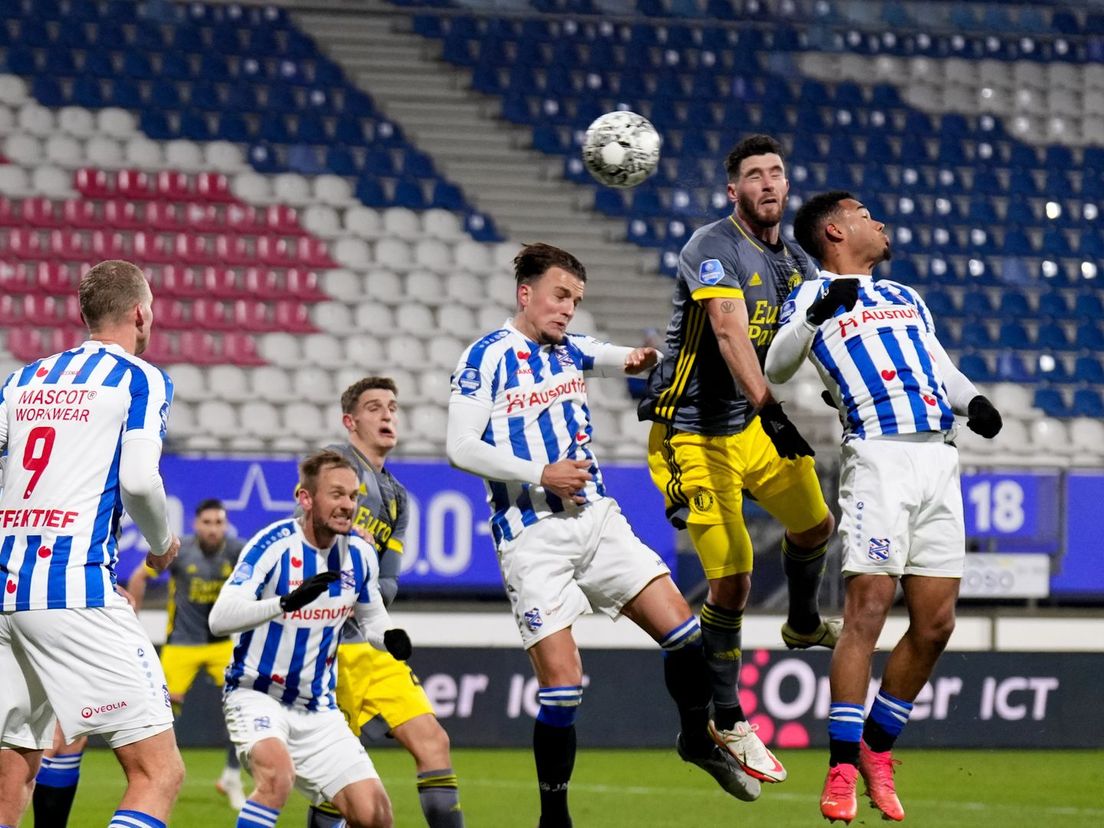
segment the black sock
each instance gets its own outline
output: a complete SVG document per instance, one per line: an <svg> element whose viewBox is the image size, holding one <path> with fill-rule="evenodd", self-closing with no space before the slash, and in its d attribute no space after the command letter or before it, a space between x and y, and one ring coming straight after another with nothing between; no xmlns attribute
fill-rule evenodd
<svg viewBox="0 0 1104 828"><path fill-rule="evenodd" d="M226 768L236 769L240 769L240 761L235 746L231 744L227 747L226 764Z"/></svg>
<svg viewBox="0 0 1104 828"><path fill-rule="evenodd" d="M797 633L810 633L815 631L821 621L818 605L818 593L826 562L827 541L813 549L797 546L784 535L781 546L784 570L788 583L789 606L787 622Z"/></svg>
<svg viewBox="0 0 1104 828"><path fill-rule="evenodd" d="M55 787L37 783L34 789L32 798L35 825L47 828L63 828L67 823L77 789L77 785L65 787Z"/></svg>
<svg viewBox="0 0 1104 828"><path fill-rule="evenodd" d="M737 721L744 720L739 700L739 675L741 667L742 624L743 610L726 609L707 602L702 608L700 618L704 648L712 678L714 721L719 729L730 730Z"/></svg>
<svg viewBox="0 0 1104 828"><path fill-rule="evenodd" d="M892 750L896 740L896 737L888 733L879 723L868 717L864 723L863 734L863 740L872 751L877 752L884 752Z"/></svg>
<svg viewBox="0 0 1104 828"><path fill-rule="evenodd" d="M834 767L839 764L849 764L857 766L859 757L859 742L854 742L830 739L830 766Z"/></svg>
<svg viewBox="0 0 1104 828"><path fill-rule="evenodd" d="M541 813L539 828L571 828L572 824L567 803L568 784L572 775L576 753L576 734L574 725L567 727L556 727L537 720L534 726L533 749L540 791Z"/></svg>
<svg viewBox="0 0 1104 828"><path fill-rule="evenodd" d="M711 751L713 744L708 734L709 708L712 692L712 677L701 646L694 642L675 650L664 650L664 678L667 689L678 709L683 742L686 749L693 755L702 755Z"/></svg>

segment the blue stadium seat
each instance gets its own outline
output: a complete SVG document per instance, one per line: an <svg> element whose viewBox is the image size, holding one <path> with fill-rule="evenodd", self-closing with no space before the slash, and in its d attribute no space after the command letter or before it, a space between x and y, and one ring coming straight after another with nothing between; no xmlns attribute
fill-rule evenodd
<svg viewBox="0 0 1104 828"><path fill-rule="evenodd" d="M358 200L367 206L374 207L386 206L389 202L379 178L373 174L364 174L358 180L354 192Z"/></svg>
<svg viewBox="0 0 1104 828"><path fill-rule="evenodd" d="M1042 244L1042 253L1047 256L1067 257L1073 253L1072 248L1066 235L1059 227L1053 226L1047 228L1044 232Z"/></svg>
<svg viewBox="0 0 1104 828"><path fill-rule="evenodd" d="M1000 323L997 344L1002 347L1017 348L1028 348L1031 344L1031 340L1025 327L1019 320L1007 319Z"/></svg>
<svg viewBox="0 0 1104 828"><path fill-rule="evenodd" d="M1074 390L1071 412L1073 416L1089 417L1098 419L1104 417L1104 401L1099 390L1095 388L1087 387Z"/></svg>
<svg viewBox="0 0 1104 828"><path fill-rule="evenodd" d="M303 144L320 145L327 144L330 139L326 132L323 120L315 117L310 117L304 113L299 115L297 120L296 139Z"/></svg>
<svg viewBox="0 0 1104 828"><path fill-rule="evenodd" d="M1036 373L1036 380L1045 383L1064 383L1070 381L1070 375L1063 360L1059 357L1043 349L1035 361Z"/></svg>
<svg viewBox="0 0 1104 828"><path fill-rule="evenodd" d="M1040 316L1049 316L1054 317L1060 320L1071 315L1071 310L1070 305L1062 293L1055 291L1049 291L1044 293L1040 296L1038 312Z"/></svg>
<svg viewBox="0 0 1104 828"><path fill-rule="evenodd" d="M22 45L14 45L6 50L4 65L8 72L12 74L29 76L38 73L38 62L34 50Z"/></svg>
<svg viewBox="0 0 1104 828"><path fill-rule="evenodd" d="M301 107L293 86L281 83L274 83L267 86L267 93L265 109L268 112L276 112L288 114L299 111Z"/></svg>
<svg viewBox="0 0 1104 828"><path fill-rule="evenodd" d="M105 105L105 98L100 77L83 75L74 79L70 95L71 102L75 105L91 109L97 109Z"/></svg>
<svg viewBox="0 0 1104 828"><path fill-rule="evenodd" d="M1005 217L1005 221L1010 224L1025 226L1031 226L1035 224L1038 219L1030 203L1025 199L1010 199Z"/></svg>
<svg viewBox="0 0 1104 828"><path fill-rule="evenodd" d="M127 109L141 109L144 105L139 84L133 79L119 77L108 83L109 93L105 98L105 102L111 105Z"/></svg>
<svg viewBox="0 0 1104 828"><path fill-rule="evenodd" d="M299 143L288 148L287 166L290 171L309 176L321 174L324 170L317 151L314 147Z"/></svg>
<svg viewBox="0 0 1104 828"><path fill-rule="evenodd" d="M365 134L363 123L359 117L339 117L335 123L334 130L334 142L352 147L359 147L366 146L369 140Z"/></svg>
<svg viewBox="0 0 1104 828"><path fill-rule="evenodd" d="M988 293L982 290L970 290L964 294L962 304L962 313L967 315L984 317L993 313L995 308Z"/></svg>
<svg viewBox="0 0 1104 828"><path fill-rule="evenodd" d="M1098 357L1090 355L1081 355L1075 361L1073 379L1077 381L1086 382L1098 385L1104 384L1104 367Z"/></svg>
<svg viewBox="0 0 1104 828"><path fill-rule="evenodd" d="M190 65L185 55L177 52L166 52L161 56L160 76L169 80L178 81L190 80L193 73Z"/></svg>
<svg viewBox="0 0 1104 828"><path fill-rule="evenodd" d="M251 165L257 172L266 173L278 173L286 171L286 167L275 148L263 143L257 143L249 148L248 157Z"/></svg>
<svg viewBox="0 0 1104 828"><path fill-rule="evenodd" d="M231 76L229 65L224 56L206 50L200 58L199 77L210 82L224 82L229 80Z"/></svg>
<svg viewBox="0 0 1104 828"><path fill-rule="evenodd" d="M165 110L173 110L179 108L181 102L179 88L174 81L158 78L150 85L149 100L150 105Z"/></svg>
<svg viewBox="0 0 1104 828"><path fill-rule="evenodd" d="M147 136L156 140L167 140L177 137L177 133L163 110L159 108L143 110L139 117L139 125L141 129Z"/></svg>
<svg viewBox="0 0 1104 828"><path fill-rule="evenodd" d="M658 193L654 188L646 186L640 186L633 192L631 214L643 217L657 217L662 215L665 211Z"/></svg>
<svg viewBox="0 0 1104 828"><path fill-rule="evenodd" d="M1087 227L1081 230L1079 243L1077 247L1077 254L1085 259L1100 259L1104 258L1104 235L1095 227L1091 228Z"/></svg>
<svg viewBox="0 0 1104 828"><path fill-rule="evenodd" d="M1099 293L1090 289L1079 292L1075 299L1073 311L1075 315L1079 317L1083 320L1099 320L1104 317L1104 308Z"/></svg>
<svg viewBox="0 0 1104 828"><path fill-rule="evenodd" d="M57 77L71 77L77 74L72 49L55 47L43 51L42 72Z"/></svg>
<svg viewBox="0 0 1104 828"><path fill-rule="evenodd" d="M984 318L970 317L963 320L962 330L960 338L960 348L986 349L993 347L995 343L991 339Z"/></svg>
<svg viewBox="0 0 1104 828"><path fill-rule="evenodd" d="M1040 409L1049 416L1056 417L1064 417L1069 415L1069 408L1060 390L1049 387L1041 387L1036 390L1033 403L1034 407Z"/></svg>
<svg viewBox="0 0 1104 828"><path fill-rule="evenodd" d="M349 147L338 144L330 144L326 151L324 167L330 172L337 175L349 177L354 177L358 175L360 170L355 157Z"/></svg>
<svg viewBox="0 0 1104 828"><path fill-rule="evenodd" d="M1034 378L1033 371L1024 360L1022 353L1016 350L1004 349L997 356L994 375L997 380L1020 383L1032 382Z"/></svg>
<svg viewBox="0 0 1104 828"><path fill-rule="evenodd" d="M259 141L270 144L286 144L292 140L284 115L279 112L267 112L261 118L255 136Z"/></svg>
<svg viewBox="0 0 1104 828"><path fill-rule="evenodd" d="M958 362L958 368L971 380L977 382L987 382L993 380L993 372L984 356L980 354L971 352L960 356Z"/></svg>
<svg viewBox="0 0 1104 828"><path fill-rule="evenodd" d="M975 193L971 204L981 201L989 205L992 211L992 203L987 199L977 199L978 194L989 196L1003 193L1005 189L995 171L988 167L979 167L973 170L973 178L972 189Z"/></svg>
<svg viewBox="0 0 1104 828"><path fill-rule="evenodd" d="M1077 325L1075 336L1075 347L1080 350L1098 353L1104 350L1104 333L1096 322L1084 321Z"/></svg>
<svg viewBox="0 0 1104 828"><path fill-rule="evenodd" d="M1006 256L1028 256L1032 255L1034 251L1027 234L1023 229L1014 226L1007 229L1004 240L1003 251Z"/></svg>
<svg viewBox="0 0 1104 828"><path fill-rule="evenodd" d="M122 74L132 79L140 80L153 78L155 74L150 61L146 53L127 50L123 52Z"/></svg>
<svg viewBox="0 0 1104 828"><path fill-rule="evenodd" d="M393 198L395 205L409 208L415 210L422 210L428 207L426 197L419 180L415 178L403 177L397 181Z"/></svg>
<svg viewBox="0 0 1104 828"><path fill-rule="evenodd" d="M431 206L455 212L461 212L467 210L468 206L460 188L454 184L442 178L437 178L434 183L431 198Z"/></svg>
<svg viewBox="0 0 1104 828"><path fill-rule="evenodd" d="M599 212L612 216L624 216L628 214L623 193L616 189L605 187L600 187L595 190L594 209Z"/></svg>
<svg viewBox="0 0 1104 828"><path fill-rule="evenodd" d="M1049 317L1041 317L1035 347L1045 351L1066 351L1071 349L1072 345L1061 322Z"/></svg>
<svg viewBox="0 0 1104 828"><path fill-rule="evenodd" d="M180 137L199 142L212 140L213 134L205 114L197 110L190 109L182 112L180 118L179 133Z"/></svg>
<svg viewBox="0 0 1104 828"><path fill-rule="evenodd" d="M215 130L215 137L219 139L239 143L245 143L251 140L251 134L245 119L240 112L227 109L219 113Z"/></svg>
<svg viewBox="0 0 1104 828"><path fill-rule="evenodd" d="M434 178L437 174L432 160L428 154L408 147L402 155L402 174L409 177L422 178Z"/></svg>
<svg viewBox="0 0 1104 828"><path fill-rule="evenodd" d="M652 222L641 218L629 218L626 227L626 239L635 244L642 247L657 247L662 246L663 242L659 235L657 234Z"/></svg>
<svg viewBox="0 0 1104 828"><path fill-rule="evenodd" d="M950 293L946 291L937 289L932 289L925 292L924 296L924 300L932 314L936 319L957 316L959 312Z"/></svg>
<svg viewBox="0 0 1104 828"><path fill-rule="evenodd" d="M464 227L467 232L474 240L484 242L500 242L505 241L504 236L498 231L493 219L485 214L473 211L466 216Z"/></svg>
<svg viewBox="0 0 1104 828"><path fill-rule="evenodd" d="M1023 292L1013 289L1007 289L1002 292L998 309L998 311L1002 316L1024 318L1030 317L1032 313L1027 296Z"/></svg>
<svg viewBox="0 0 1104 828"><path fill-rule="evenodd" d="M67 102L59 80L51 75L35 75L32 80L31 87L31 93L40 104L50 107L60 107Z"/></svg>

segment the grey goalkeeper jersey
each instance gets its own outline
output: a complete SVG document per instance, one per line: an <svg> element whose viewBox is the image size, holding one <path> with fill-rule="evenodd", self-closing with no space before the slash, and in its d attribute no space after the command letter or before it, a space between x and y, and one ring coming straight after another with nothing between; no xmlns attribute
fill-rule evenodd
<svg viewBox="0 0 1104 828"><path fill-rule="evenodd" d="M226 640L211 633L208 626L208 616L223 584L233 571L243 545L238 538L227 537L220 549L209 555L205 554L194 535L183 540L177 557L170 566L167 643L173 645L200 645Z"/></svg>

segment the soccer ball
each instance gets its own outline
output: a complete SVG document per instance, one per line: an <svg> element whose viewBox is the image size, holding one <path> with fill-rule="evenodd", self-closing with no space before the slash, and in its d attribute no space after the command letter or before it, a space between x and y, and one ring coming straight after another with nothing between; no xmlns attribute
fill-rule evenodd
<svg viewBox="0 0 1104 828"><path fill-rule="evenodd" d="M582 155L585 166L594 178L604 185L616 188L629 188L639 185L654 173L659 161L661 140L654 126L643 116L629 111L614 111L600 116L587 128L582 149Z"/></svg>

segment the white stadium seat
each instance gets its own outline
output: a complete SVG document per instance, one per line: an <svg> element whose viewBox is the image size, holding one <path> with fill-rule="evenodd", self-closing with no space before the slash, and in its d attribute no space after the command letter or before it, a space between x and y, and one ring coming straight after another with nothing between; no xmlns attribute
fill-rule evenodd
<svg viewBox="0 0 1104 828"><path fill-rule="evenodd" d="M207 374L208 392L214 398L222 399L231 402L242 402L253 398L245 371L240 366L228 365L217 365L210 368Z"/></svg>
<svg viewBox="0 0 1104 828"><path fill-rule="evenodd" d="M196 426L203 433L214 436L232 434L239 428L239 421L236 409L229 403L222 400L209 399L200 402L196 408Z"/></svg>
<svg viewBox="0 0 1104 828"><path fill-rule="evenodd" d="M276 176L273 180L273 194L276 201L280 203L297 207L303 206L312 202L313 198L309 180L303 176L295 173L283 173Z"/></svg>
<svg viewBox="0 0 1104 828"><path fill-rule="evenodd" d="M322 273L322 285L327 294L342 302L354 302L362 298L365 294L363 279L359 274L347 269L333 269Z"/></svg>
<svg viewBox="0 0 1104 828"><path fill-rule="evenodd" d="M412 302L435 306L448 300L444 284L445 280L436 273L424 270L418 270L409 274L404 281L404 296Z"/></svg>
<svg viewBox="0 0 1104 828"><path fill-rule="evenodd" d="M27 132L17 132L7 136L3 144L3 153L12 162L21 166L30 167L40 162L43 157L43 142L36 136Z"/></svg>
<svg viewBox="0 0 1104 828"><path fill-rule="evenodd" d="M205 372L195 365L184 363L172 367L171 377L174 385L174 409L177 399L195 402L205 399L207 395L206 388Z"/></svg>
<svg viewBox="0 0 1104 828"><path fill-rule="evenodd" d="M485 333L499 329L506 320L512 319L513 315L513 311L506 308L503 305L485 305L478 313L478 323L480 333Z"/></svg>
<svg viewBox="0 0 1104 828"><path fill-rule="evenodd" d="M458 267L475 272L486 272L492 268L492 257L487 245L470 239L463 239L457 243L455 253L455 260Z"/></svg>
<svg viewBox="0 0 1104 828"><path fill-rule="evenodd" d="M324 174L316 177L313 184L313 198L324 204L340 207L347 205L354 201L352 188L348 181L337 175Z"/></svg>
<svg viewBox="0 0 1104 828"><path fill-rule="evenodd" d="M513 261L520 249L519 245L513 242L503 242L494 246L492 253L493 267L496 272L504 272L512 275L514 268Z"/></svg>
<svg viewBox="0 0 1104 828"><path fill-rule="evenodd" d="M167 439L171 441L185 441L199 434L200 430L196 420L195 406L191 403L175 397L170 410L167 428ZM173 377L175 385L177 371L173 370ZM175 369L183 366L174 366Z"/></svg>
<svg viewBox="0 0 1104 828"><path fill-rule="evenodd" d="M296 369L292 372L292 386L293 398L315 401L328 401L335 393L332 370L333 366L329 365L309 366Z"/></svg>
<svg viewBox="0 0 1104 828"><path fill-rule="evenodd" d="M192 141L183 139L177 139L168 142L165 147L165 155L166 163L172 168L181 172L192 173L204 171L208 168L202 150L198 144Z"/></svg>
<svg viewBox="0 0 1104 828"><path fill-rule="evenodd" d="M433 238L449 241L457 241L465 237L460 218L455 214L439 208L433 208L422 214L422 221L424 234Z"/></svg>
<svg viewBox="0 0 1104 828"><path fill-rule="evenodd" d="M203 148L205 163L212 171L226 173L236 173L248 168L240 148L234 144L227 141L218 140L206 143Z"/></svg>
<svg viewBox="0 0 1104 828"><path fill-rule="evenodd" d="M68 106L59 110L57 120L58 127L65 132L75 137L85 139L90 138L97 133L95 116L87 108L76 106Z"/></svg>
<svg viewBox="0 0 1104 828"><path fill-rule="evenodd" d="M1077 417L1070 421L1069 428L1070 441L1075 450L1091 452L1096 455L1104 454L1104 424L1099 420L1081 417Z"/></svg>
<svg viewBox="0 0 1104 828"><path fill-rule="evenodd" d="M127 140L124 149L126 165L141 169L158 169L164 166L164 159L161 144L150 139L143 135L135 135Z"/></svg>
<svg viewBox="0 0 1104 828"><path fill-rule="evenodd" d="M474 311L469 308L456 304L447 304L438 309L437 314L438 328L443 332L461 339L471 339L479 333Z"/></svg>
<svg viewBox="0 0 1104 828"><path fill-rule="evenodd" d="M516 299L517 284L512 271L506 272L495 272L486 283L486 295L491 300L510 307L514 306Z"/></svg>
<svg viewBox="0 0 1104 828"><path fill-rule="evenodd" d="M15 130L16 117L11 108L4 104L0 104L0 134L7 135Z"/></svg>
<svg viewBox="0 0 1104 828"><path fill-rule="evenodd" d="M383 362L383 347L381 343L381 337L368 331L362 331L345 338L343 342L344 356L343 363L361 367L357 370L371 370Z"/></svg>
<svg viewBox="0 0 1104 828"><path fill-rule="evenodd" d="M434 367L452 371L456 366L460 356L469 341L454 337L448 336L435 336L427 342L426 352L427 364Z"/></svg>
<svg viewBox="0 0 1104 828"><path fill-rule="evenodd" d="M412 334L421 338L427 338L433 335L437 329L432 313L429 308L424 305L411 303L407 303L398 307L395 312L395 321L400 331Z"/></svg>
<svg viewBox="0 0 1104 828"><path fill-rule="evenodd" d="M254 400L241 405L239 412L240 422L240 428L247 433L263 440L280 436L286 433L276 406L271 403L260 400Z"/></svg>
<svg viewBox="0 0 1104 828"><path fill-rule="evenodd" d="M85 148L86 163L96 168L111 170L116 170L124 167L126 161L123 147L118 140L105 136L99 135L88 139Z"/></svg>
<svg viewBox="0 0 1104 828"><path fill-rule="evenodd" d="M378 337L386 337L396 330L396 325L392 309L376 301L367 301L359 304L354 313L354 329L360 332L374 335Z"/></svg>
<svg viewBox="0 0 1104 828"><path fill-rule="evenodd" d="M486 279L468 272L460 271L452 274L446 281L446 291L449 299L455 302L470 308L476 308L483 304L486 294Z"/></svg>
<svg viewBox="0 0 1104 828"><path fill-rule="evenodd" d="M22 130L42 138L47 138L56 131L56 119L52 110L42 106L35 102L27 102L20 108L17 118L17 122Z"/></svg>
<svg viewBox="0 0 1104 828"><path fill-rule="evenodd" d="M327 239L335 239L343 234L337 210L330 206L319 204L312 204L303 211L300 218L300 223L304 229L317 236Z"/></svg>
<svg viewBox="0 0 1104 828"><path fill-rule="evenodd" d="M328 333L311 333L302 338L303 357L305 362L327 368L331 368L339 364L343 356L343 348L341 342L335 335ZM348 330L347 326L340 330Z"/></svg>
<svg viewBox="0 0 1104 828"><path fill-rule="evenodd" d="M1031 441L1031 448L1038 454L1042 456L1067 455L1078 451L1077 447L1071 441L1069 431L1066 425L1063 421L1047 417L1043 417L1032 422L1030 427Z"/></svg>
<svg viewBox="0 0 1104 828"><path fill-rule="evenodd" d="M357 270L361 270L369 266L372 261L372 253L368 242L360 238L349 236L351 237L339 238L331 247L333 259L345 267Z"/></svg>
<svg viewBox="0 0 1104 828"><path fill-rule="evenodd" d="M426 361L425 349L422 340L412 335L399 334L387 338L384 343L384 363L388 366L423 366Z"/></svg>
<svg viewBox="0 0 1104 828"><path fill-rule="evenodd" d="M278 401L287 399L291 392L291 385L289 373L283 368L272 365L265 365L252 370L250 377L250 384L252 397L271 401Z"/></svg>
<svg viewBox="0 0 1104 828"><path fill-rule="evenodd" d="M325 332L335 333L343 333L349 329L352 323L352 310L346 303L334 301L316 303L311 310L310 315L316 327Z"/></svg>
<svg viewBox="0 0 1104 828"><path fill-rule="evenodd" d="M450 273L454 266L452 247L450 243L436 239L423 238L414 244L414 262L419 266L441 273Z"/></svg>
<svg viewBox="0 0 1104 828"><path fill-rule="evenodd" d="M58 133L47 139L44 149L45 158L51 163L66 169L74 169L84 165L86 161L84 149L80 141L67 134Z"/></svg>
<svg viewBox="0 0 1104 828"><path fill-rule="evenodd" d="M136 118L131 112L117 107L108 107L101 110L96 114L97 132L120 139L128 139L138 133L138 127Z"/></svg>
<svg viewBox="0 0 1104 828"><path fill-rule="evenodd" d="M443 434L447 432L447 412L441 405L428 403L415 406L408 417L408 424L416 436L424 440L439 443Z"/></svg>
<svg viewBox="0 0 1104 828"><path fill-rule="evenodd" d="M13 107L21 106L29 98L26 82L18 76L7 74L0 74L0 102Z"/></svg>
<svg viewBox="0 0 1104 828"><path fill-rule="evenodd" d="M992 390L992 401L998 410L1008 412L1026 412L1033 407L1032 392L1025 386L1013 383L997 383Z"/></svg>
<svg viewBox="0 0 1104 828"><path fill-rule="evenodd" d="M397 274L389 270L381 269L370 269L367 275L366 282L367 296L381 303L389 305L397 305L402 301L403 291L403 279Z"/></svg>
<svg viewBox="0 0 1104 828"><path fill-rule="evenodd" d="M308 443L317 443L321 434L326 432L323 409L319 405L303 401L294 401L284 407L282 413L284 431L287 435L299 438ZM310 399L319 399L317 396Z"/></svg>
<svg viewBox="0 0 1104 828"><path fill-rule="evenodd" d="M24 169L13 164L0 165L0 194L16 198L22 198L33 194L30 185L29 177Z"/></svg>
<svg viewBox="0 0 1104 828"><path fill-rule="evenodd" d="M451 372L456 366L456 359L448 369L428 369L418 374L417 385L419 399L447 404L451 389Z"/></svg>
<svg viewBox="0 0 1104 828"><path fill-rule="evenodd" d="M382 220L379 212L369 207L361 205L354 205L345 210L343 217L343 225L346 231L362 238L369 239L378 238L382 232Z"/></svg>
<svg viewBox="0 0 1104 828"><path fill-rule="evenodd" d="M45 165L34 168L31 175L31 186L36 194L50 198L63 198L76 194L73 188L72 175L68 172L58 167Z"/></svg>
<svg viewBox="0 0 1104 828"><path fill-rule="evenodd" d="M383 210L383 232L387 235L412 241L422 238L422 231L421 222L416 212L404 207L390 207Z"/></svg>
<svg viewBox="0 0 1104 828"><path fill-rule="evenodd" d="M300 338L286 333L271 333L259 337L259 351L266 360L280 367L294 367L299 365L303 362L300 350Z"/></svg>
<svg viewBox="0 0 1104 828"><path fill-rule="evenodd" d="M269 181L266 177L250 171L246 171L234 176L231 186L232 193L247 203L265 203L271 199L271 191Z"/></svg>
<svg viewBox="0 0 1104 828"><path fill-rule="evenodd" d="M400 240L386 237L380 239L375 245L373 261L383 267L400 271L409 270L413 264L413 257L411 246Z"/></svg>

